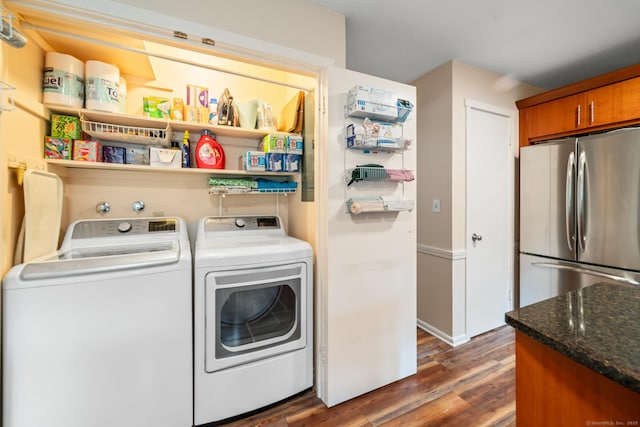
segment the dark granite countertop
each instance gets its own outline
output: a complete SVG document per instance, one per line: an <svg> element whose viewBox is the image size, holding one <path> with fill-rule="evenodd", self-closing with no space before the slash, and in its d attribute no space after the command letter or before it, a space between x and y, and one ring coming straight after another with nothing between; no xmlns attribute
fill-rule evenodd
<svg viewBox="0 0 640 427"><path fill-rule="evenodd" d="M605 283L600 283L577 290L506 313L505 318L507 324L577 362L626 387L640 393L640 286Z"/></svg>

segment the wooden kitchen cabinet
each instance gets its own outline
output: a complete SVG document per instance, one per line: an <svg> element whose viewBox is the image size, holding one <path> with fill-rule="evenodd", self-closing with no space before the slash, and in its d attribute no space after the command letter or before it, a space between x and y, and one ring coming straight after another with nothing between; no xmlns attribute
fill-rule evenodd
<svg viewBox="0 0 640 427"><path fill-rule="evenodd" d="M640 77L601 87L587 92L588 112L588 118L587 122L589 127L594 126L607 125L613 123L618 123L640 118Z"/></svg>
<svg viewBox="0 0 640 427"><path fill-rule="evenodd" d="M528 138L544 137L584 128L586 124L586 120L585 108L587 99L586 94L582 93L574 95L532 106L524 110Z"/></svg>
<svg viewBox="0 0 640 427"><path fill-rule="evenodd" d="M640 124L640 63L632 66L557 89L545 92L516 102L520 115L520 147L548 139L610 129L623 126Z"/></svg>

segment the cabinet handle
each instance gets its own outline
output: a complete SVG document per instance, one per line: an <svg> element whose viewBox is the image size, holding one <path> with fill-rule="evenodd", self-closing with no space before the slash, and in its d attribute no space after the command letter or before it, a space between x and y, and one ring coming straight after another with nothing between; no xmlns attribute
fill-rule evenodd
<svg viewBox="0 0 640 427"><path fill-rule="evenodd" d="M590 123L593 124L595 120L595 107L594 102L593 100L590 104Z"/></svg>
<svg viewBox="0 0 640 427"><path fill-rule="evenodd" d="M578 104L577 109L577 126L579 127L581 124L581 106L582 105Z"/></svg>

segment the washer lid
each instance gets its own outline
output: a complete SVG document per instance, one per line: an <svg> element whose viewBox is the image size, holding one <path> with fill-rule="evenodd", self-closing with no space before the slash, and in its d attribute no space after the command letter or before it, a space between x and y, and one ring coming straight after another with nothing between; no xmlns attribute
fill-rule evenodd
<svg viewBox="0 0 640 427"><path fill-rule="evenodd" d="M55 257L41 260L25 264L20 274L20 278L25 281L32 280L65 277L88 274L94 275L101 273L143 268L154 266L174 264L180 261L180 246L177 240L136 244L75 248L64 251L59 251Z"/></svg>

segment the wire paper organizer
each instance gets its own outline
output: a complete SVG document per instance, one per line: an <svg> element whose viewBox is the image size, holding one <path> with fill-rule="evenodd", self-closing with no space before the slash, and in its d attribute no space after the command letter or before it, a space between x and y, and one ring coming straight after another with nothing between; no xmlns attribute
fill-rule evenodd
<svg viewBox="0 0 640 427"><path fill-rule="evenodd" d="M355 182L364 181L389 181L408 182L413 181L415 177L412 171L403 169L387 169L379 165L364 165L362 166L358 166L351 170L350 174L347 174L348 187Z"/></svg>
<svg viewBox="0 0 640 427"><path fill-rule="evenodd" d="M171 134L168 124L165 128L152 128L133 126L129 126L90 121L81 116L81 122L82 130L93 137L101 140L116 141L130 143L153 145L160 145L166 147L170 146Z"/></svg>

